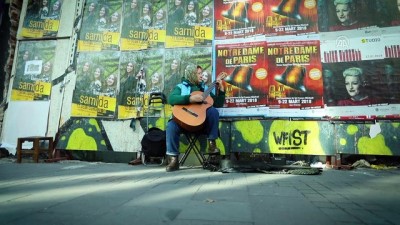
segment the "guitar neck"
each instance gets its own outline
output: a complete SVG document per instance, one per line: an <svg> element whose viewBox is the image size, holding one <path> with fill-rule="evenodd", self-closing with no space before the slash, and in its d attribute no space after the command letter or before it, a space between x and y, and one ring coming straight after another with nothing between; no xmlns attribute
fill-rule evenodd
<svg viewBox="0 0 400 225"><path fill-rule="evenodd" d="M208 97L211 92L215 87L216 86L216 82L213 82L213 83L209 85L207 90L203 92L203 100L204 100Z"/></svg>

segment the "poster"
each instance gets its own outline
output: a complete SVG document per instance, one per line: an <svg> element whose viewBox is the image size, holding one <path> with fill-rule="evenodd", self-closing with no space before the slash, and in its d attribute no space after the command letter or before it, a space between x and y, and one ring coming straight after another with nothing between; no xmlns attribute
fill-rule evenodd
<svg viewBox="0 0 400 225"><path fill-rule="evenodd" d="M148 116L160 115L160 110L159 112L147 110L149 105L149 97L156 93L162 93L164 89L164 68L163 64L164 60L164 49L153 49L134 52L122 52L120 72L121 76L120 91L118 98L118 119L124 119L142 117L146 111Z"/></svg>
<svg viewBox="0 0 400 225"><path fill-rule="evenodd" d="M384 58L400 58L400 26L396 27L391 27L383 28L382 31L382 42L384 46Z"/></svg>
<svg viewBox="0 0 400 225"><path fill-rule="evenodd" d="M78 45L78 51L90 51L113 50L119 50L120 34L121 24L122 4L122 0L110 0L108 1L90 1L86 2L79 36Z"/></svg>
<svg viewBox="0 0 400 225"><path fill-rule="evenodd" d="M330 1L318 0L319 11L318 14L319 15L318 24L320 32L328 32L348 30L363 29L370 27L385 27L400 26L400 11L397 0L353 0L346 3L339 4L339 1Z"/></svg>
<svg viewBox="0 0 400 225"><path fill-rule="evenodd" d="M332 63L324 63L323 66L324 88L325 88L324 97L328 106L383 106L395 103L400 103L400 70L399 66L400 60L398 57L397 59L391 59L373 60L354 62ZM382 112L374 112L379 115Z"/></svg>
<svg viewBox="0 0 400 225"><path fill-rule="evenodd" d="M226 72L229 76L224 80L225 85L226 95L224 107L257 107L266 106L268 102L267 95L267 88L268 84L267 73L266 46L266 41L256 41L256 42L221 44L216 45L216 74L220 74L222 72Z"/></svg>
<svg viewBox="0 0 400 225"><path fill-rule="evenodd" d="M385 52L384 41L382 37L382 30L377 28L373 29L348 31L344 32L340 32L322 33L320 37L321 37L321 60L323 63L346 62L366 60L383 59L385 56Z"/></svg>
<svg viewBox="0 0 400 225"><path fill-rule="evenodd" d="M215 2L215 9L214 16L215 22L214 26L215 34L215 39L218 40L240 38L245 38L264 34L264 9L265 5L263 0L220 0Z"/></svg>
<svg viewBox="0 0 400 225"><path fill-rule="evenodd" d="M214 1L204 0L203 0L199 2L199 8L198 19L194 27L195 32L194 33L195 42L195 46L209 46L211 45L214 38L214 22L213 18L214 14Z"/></svg>
<svg viewBox="0 0 400 225"><path fill-rule="evenodd" d="M147 49L150 47L163 47L165 42L167 14L167 2L163 1L149 0L150 1L140 0L124 0L124 6L123 21L121 37L121 50L138 50Z"/></svg>
<svg viewBox="0 0 400 225"><path fill-rule="evenodd" d="M144 94L146 90L146 86L147 84L145 79L146 73L144 66L145 59L144 51L133 51L131 52L121 52L120 65L119 69L120 75L120 89L117 102L118 106L118 119L138 118L143 114L144 98Z"/></svg>
<svg viewBox="0 0 400 225"><path fill-rule="evenodd" d="M180 83L185 76L185 68L190 64L198 65L202 67L204 72L208 73L210 78L213 73L212 62L212 55L211 57L212 47L196 47L194 48L185 48L165 49L165 65L164 63L165 78L164 93L167 98L176 85Z"/></svg>
<svg viewBox="0 0 400 225"><path fill-rule="evenodd" d="M317 21L318 17L317 9L318 9L316 0L273 0L268 2L265 7L265 30L266 36L287 35L293 35L309 33L318 33L318 25Z"/></svg>
<svg viewBox="0 0 400 225"><path fill-rule="evenodd" d="M100 52L81 52L78 57L77 61L76 82L72 100L71 117L87 117L110 118L114 118L116 109L116 95L118 92L117 87L119 76L119 60L120 52L116 51L104 51Z"/></svg>
<svg viewBox="0 0 400 225"><path fill-rule="evenodd" d="M197 2L192 0L184 1L169 0L168 11L168 17L166 33L166 41L165 46L166 48L187 47L194 47L194 36L195 31L194 27L198 20L199 6Z"/></svg>
<svg viewBox="0 0 400 225"><path fill-rule="evenodd" d="M16 62L15 77L12 85L11 100L18 101L48 100L50 99L51 89L51 81L52 81L56 44L56 40L50 40L48 41L32 41L20 42L18 49L18 58Z"/></svg>
<svg viewBox="0 0 400 225"><path fill-rule="evenodd" d="M165 44L166 36L166 32L167 14L168 6L167 1L154 1L153 6L153 11L152 22L150 27L148 30L148 35L149 47L152 48L163 48Z"/></svg>
<svg viewBox="0 0 400 225"><path fill-rule="evenodd" d="M31 38L56 37L59 29L61 13L62 13L62 0L44 0L40 1L38 0L28 0L26 12L24 20L22 26L20 34L22 37Z"/></svg>
<svg viewBox="0 0 400 225"><path fill-rule="evenodd" d="M269 107L274 109L279 108L297 108L302 109L319 108L323 107L322 94L323 96L323 88L322 71L320 57L319 40L306 37L311 40L283 41L282 37L276 41L269 41L267 47L268 67L268 87Z"/></svg>

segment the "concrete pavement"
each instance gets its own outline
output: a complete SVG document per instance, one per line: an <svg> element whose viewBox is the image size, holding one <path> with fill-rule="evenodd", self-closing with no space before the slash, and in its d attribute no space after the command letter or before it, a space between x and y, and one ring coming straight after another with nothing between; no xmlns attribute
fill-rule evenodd
<svg viewBox="0 0 400 225"><path fill-rule="evenodd" d="M0 159L0 224L15 225L58 224L90 225L145 224L153 225L160 224L183 225L247 225L284 224L303 225L322 224L326 225L335 224L370 224L389 225L400 224L400 169L385 170L365 169L343 170L326 169L319 175L301 175L250 173L230 173L210 172L197 167L184 167L179 171L166 174L164 166L134 166L118 163L104 163L73 161L63 161L55 163L16 163L11 159Z"/></svg>

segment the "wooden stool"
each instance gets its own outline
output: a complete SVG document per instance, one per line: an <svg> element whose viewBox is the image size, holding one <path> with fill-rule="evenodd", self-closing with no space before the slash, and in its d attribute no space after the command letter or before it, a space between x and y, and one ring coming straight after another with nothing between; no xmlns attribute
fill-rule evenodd
<svg viewBox="0 0 400 225"><path fill-rule="evenodd" d="M17 163L21 163L22 155L22 154L26 154L33 155L33 158L34 162L38 163L39 157L39 153L41 152L45 152L47 151L49 159L50 158L52 158L53 142L53 137L32 136L30 137L24 137L18 138L17 145ZM33 142L33 148L31 149L24 149L23 150L22 145L25 141L32 142ZM48 141L48 148L44 149L40 148L40 141Z"/></svg>

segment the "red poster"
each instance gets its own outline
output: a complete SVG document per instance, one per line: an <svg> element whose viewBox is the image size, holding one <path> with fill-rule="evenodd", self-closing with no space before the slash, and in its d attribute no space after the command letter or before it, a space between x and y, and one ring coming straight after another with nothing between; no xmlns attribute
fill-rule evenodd
<svg viewBox="0 0 400 225"><path fill-rule="evenodd" d="M230 44L221 44L216 46L216 75L224 71L230 75L225 79L226 99L224 107L245 107L266 106L267 104L267 68L265 56L266 42L262 41L254 42Z"/></svg>
<svg viewBox="0 0 400 225"><path fill-rule="evenodd" d="M226 39L239 38L250 37L264 34L264 4L263 0L220 0L215 2L215 13L214 15L215 23L214 27L215 31L215 39L221 40Z"/></svg>
<svg viewBox="0 0 400 225"><path fill-rule="evenodd" d="M308 41L295 41L273 42L268 43L267 55L269 68L268 67L269 86L268 90L269 96L269 104L270 108L299 108L303 109L312 108L321 108L323 105L322 97L323 93L323 84L320 57L319 40L312 40Z"/></svg>
<svg viewBox="0 0 400 225"><path fill-rule="evenodd" d="M318 19L317 8L317 4L316 0L269 0L265 7L265 32L267 36L284 35L293 34L310 33L314 33L318 32L317 17Z"/></svg>

